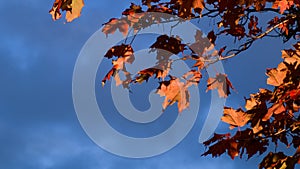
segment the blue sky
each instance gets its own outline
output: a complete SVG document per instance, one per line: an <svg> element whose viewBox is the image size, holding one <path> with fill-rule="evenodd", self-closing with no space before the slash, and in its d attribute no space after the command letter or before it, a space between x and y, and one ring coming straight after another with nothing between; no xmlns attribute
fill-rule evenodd
<svg viewBox="0 0 300 169"><path fill-rule="evenodd" d="M120 16L121 11L129 6L130 2L118 0L92 1L87 0L81 17L72 23L64 24L63 20L53 22L48 12L52 4L52 0L44 1L37 1L33 0L21 1L0 1L0 19L1 23L0 30L1 43L0 50L0 75L1 79L0 98L0 168L11 169L106 169L119 169L123 168L142 169L154 168L163 169L168 168L179 169L183 168L192 169L197 168L204 169L247 168L251 169L256 167L261 158L256 156L248 161L237 159L233 161L225 155L219 158L203 157L199 156L204 152L204 147L198 143L199 132L202 126L203 119L207 110L205 98L201 98L203 102L196 124L187 137L171 151L155 157L144 159L131 159L115 156L103 150L90 140L81 127L76 116L72 100L72 76L75 63L80 50L89 37L111 18ZM237 91L227 101L228 106L236 107L243 106L243 97L256 91L261 87L267 87L265 83L265 68L275 67L280 61L281 40L267 40L259 40L249 51L233 59L224 62L225 70ZM227 125L221 124L216 132L223 132L227 130Z"/></svg>

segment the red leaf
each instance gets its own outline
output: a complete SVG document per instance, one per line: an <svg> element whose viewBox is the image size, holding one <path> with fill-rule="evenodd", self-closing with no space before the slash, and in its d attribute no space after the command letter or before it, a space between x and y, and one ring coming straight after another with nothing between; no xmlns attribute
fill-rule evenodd
<svg viewBox="0 0 300 169"><path fill-rule="evenodd" d="M228 154L231 158L232 159L233 159L237 156L239 155L238 147L238 143L236 141L232 141L231 143L230 141L230 145L227 152Z"/></svg>

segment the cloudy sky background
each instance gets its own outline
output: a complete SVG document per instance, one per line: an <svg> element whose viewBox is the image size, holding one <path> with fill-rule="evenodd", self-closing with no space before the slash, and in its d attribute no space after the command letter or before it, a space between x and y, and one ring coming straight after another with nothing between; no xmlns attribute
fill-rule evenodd
<svg viewBox="0 0 300 169"><path fill-rule="evenodd" d="M197 142L207 110L205 98L201 98L203 102L196 124L184 141L170 151L155 157L144 159L131 159L115 156L103 150L90 140L81 127L76 116L72 100L72 74L77 57L82 47L90 36L112 17L119 17L122 10L129 6L130 2L119 0L91 1L87 0L81 17L72 23L64 24L63 20L53 22L48 12L52 5L52 0L42 1L33 0L21 1L0 1L0 19L1 23L0 30L1 43L0 48L0 75L1 79L0 98L0 168L11 169L106 169L117 169L124 168L141 169L156 168L161 169L168 168L179 169L184 168L191 169L198 168L223 169L228 168L237 169L242 167L251 169L256 167L261 158L257 156L247 161L238 159L233 161L226 155L219 158L203 157L199 156L204 152L204 147ZM243 97L257 91L258 88L267 87L265 83L266 77L264 73L266 67L275 67L280 61L281 40L267 40L259 40L249 51L224 63L225 69L238 93L234 93L227 101L227 105L233 107L244 106ZM227 130L227 125L220 125L216 132L222 132Z"/></svg>

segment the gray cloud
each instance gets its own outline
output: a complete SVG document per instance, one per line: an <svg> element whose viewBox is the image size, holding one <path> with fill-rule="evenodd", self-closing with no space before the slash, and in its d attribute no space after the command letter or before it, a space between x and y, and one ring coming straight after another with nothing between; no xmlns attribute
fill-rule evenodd
<svg viewBox="0 0 300 169"><path fill-rule="evenodd" d="M91 34L95 32L102 24L112 17L118 17L123 9L128 6L129 1L106 1L101 2L87 1L82 17L70 24L63 24L63 21L52 22L50 16L47 12L53 1L42 2L31 0L29 1L1 1L0 10L1 25L0 30L1 43L0 48L0 82L1 86L0 91L0 168L12 169L112 169L129 168L133 169L172 168L185 168L189 169L200 168L220 169L233 168L240 168L246 164L243 160L232 161L226 156L220 158L200 157L204 149L197 143L201 124L194 127L189 137L172 150L157 157L146 159L126 159L109 154L97 146L89 139L80 126L73 108L71 88L73 67L80 49ZM248 168L256 168L253 160L246 163ZM110 9L106 8L116 4L118 3L117 7Z"/></svg>

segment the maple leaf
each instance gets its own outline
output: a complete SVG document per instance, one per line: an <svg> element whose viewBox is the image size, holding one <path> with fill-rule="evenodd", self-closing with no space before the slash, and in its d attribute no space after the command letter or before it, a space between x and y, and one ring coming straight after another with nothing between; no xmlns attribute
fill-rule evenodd
<svg viewBox="0 0 300 169"><path fill-rule="evenodd" d="M153 67L142 70L137 73L138 75L133 81L134 83L139 82L137 83L142 83L144 81L148 82L148 79L154 75L156 75L155 78L161 79L165 80L163 79L168 75L171 68L171 62L166 61L168 62L165 64L166 63L159 64Z"/></svg>
<svg viewBox="0 0 300 169"><path fill-rule="evenodd" d="M218 54L220 57L223 57L223 52L226 50L227 46L222 47L219 51Z"/></svg>
<svg viewBox="0 0 300 169"><path fill-rule="evenodd" d="M189 107L189 96L190 96L189 92L185 86L183 82L179 82L181 81L177 78L171 77L171 80L167 81L162 81L157 89L156 93L160 95L161 96L165 96L165 99L162 106L164 111L168 106L173 105L176 101L177 103L179 113L181 112L188 107Z"/></svg>
<svg viewBox="0 0 300 169"><path fill-rule="evenodd" d="M207 36L207 37L212 44L215 44L215 41L217 37L214 32L215 31L210 31Z"/></svg>
<svg viewBox="0 0 300 169"><path fill-rule="evenodd" d="M188 87L192 85L198 85L198 82L199 84L201 77L202 79L202 74L198 71L194 70L190 70L190 71L186 73L182 76L187 82L186 81L186 86Z"/></svg>
<svg viewBox="0 0 300 169"><path fill-rule="evenodd" d="M275 104L274 104L268 109L267 114L263 117L262 121L266 121L270 119L273 114L279 114L285 111L286 111L286 109L283 104L284 103L280 102Z"/></svg>
<svg viewBox="0 0 300 169"><path fill-rule="evenodd" d="M80 17L81 13L81 11L84 5L84 1L82 0L55 0L52 7L49 12L52 16L53 21L54 20L57 20L61 18L61 15L60 10L65 11L66 11L66 17L65 17L67 22L70 22L79 17Z"/></svg>
<svg viewBox="0 0 300 169"><path fill-rule="evenodd" d="M289 50L282 50L282 58L284 59L284 63L285 62L292 65L296 63L295 67L297 68L300 64L300 53L299 51Z"/></svg>
<svg viewBox="0 0 300 169"><path fill-rule="evenodd" d="M228 140L230 139L225 139L227 140L221 140L215 144L209 147L208 151L207 151L200 156L206 156L210 154L213 156L211 157L217 157L221 155L226 152L227 148L228 149L229 142Z"/></svg>
<svg viewBox="0 0 300 169"><path fill-rule="evenodd" d="M71 6L72 10L71 11L67 11L66 16L66 18L67 22L71 22L72 21L76 18L80 17L81 13L81 11L84 5L84 1L82 0L72 0L72 2Z"/></svg>
<svg viewBox="0 0 300 169"><path fill-rule="evenodd" d="M162 78L166 77L167 74L166 74L164 70L158 68L152 67L153 68L148 68L140 71L138 72L138 76L133 80L136 84L136 82L141 83L144 81L148 81L148 79L154 75L156 75L155 79L156 78Z"/></svg>
<svg viewBox="0 0 300 169"><path fill-rule="evenodd" d="M280 10L280 13L283 14L283 12L291 7L294 3L294 1L292 0L276 0L273 5L272 8L277 9L278 9L279 6Z"/></svg>
<svg viewBox="0 0 300 169"><path fill-rule="evenodd" d="M119 72L117 72L114 76L114 78L116 82L116 86L118 86L122 84L123 88L129 88L129 84L132 82L131 73L127 71L125 70L127 69L122 69L122 73L124 74L125 78L126 79L122 80L119 74Z"/></svg>
<svg viewBox="0 0 300 169"><path fill-rule="evenodd" d="M151 6L151 2L155 2L154 3L161 1L159 0L142 0L142 4L145 5L147 5L149 9Z"/></svg>
<svg viewBox="0 0 300 169"><path fill-rule="evenodd" d="M251 118L252 115L250 114L245 113L242 109L235 110L231 108L227 107L224 107L223 117L221 119L222 121L227 123L230 124L230 129L232 129L236 127L242 127L247 124L247 123Z"/></svg>
<svg viewBox="0 0 300 169"><path fill-rule="evenodd" d="M227 152L228 154L231 158L232 159L233 159L237 156L239 155L238 144L236 141L232 141L229 143L230 145Z"/></svg>
<svg viewBox="0 0 300 169"><path fill-rule="evenodd" d="M156 49L162 49L168 51L172 53L177 54L180 52L183 52L185 49L186 44L181 43L181 39L180 39L177 37L170 37L167 35L159 35L161 36L157 37L156 42L149 47L153 49L152 51Z"/></svg>
<svg viewBox="0 0 300 169"><path fill-rule="evenodd" d="M108 50L104 56L105 57L107 57L109 59L113 57L114 56L118 57L118 58L122 57L124 58L128 58L133 55L133 51L134 52L132 47L130 46L132 45L120 44L122 45L117 45L112 47ZM127 60L129 62L133 62L128 60Z"/></svg>
<svg viewBox="0 0 300 169"><path fill-rule="evenodd" d="M227 151L228 155L233 159L237 156L238 156L239 152L238 146L238 142L229 138L223 139L222 137L221 140L217 140L219 141L215 144L209 147L209 150L202 154L202 156L205 156L211 154L213 158L221 155Z"/></svg>
<svg viewBox="0 0 300 169"><path fill-rule="evenodd" d="M261 125L261 120L259 119L255 125L255 126L252 127L252 130L254 134L255 134L262 130L263 128Z"/></svg>
<svg viewBox="0 0 300 169"><path fill-rule="evenodd" d="M114 77L118 69L118 66L116 65L115 64L105 76L102 80L102 86L104 86L107 80L111 80L110 79L113 75Z"/></svg>
<svg viewBox="0 0 300 169"><path fill-rule="evenodd" d="M148 8L147 12L154 12L165 13L172 14L173 12L173 10L169 8L168 7L161 4L157 4L159 5L154 5L149 8Z"/></svg>
<svg viewBox="0 0 300 169"><path fill-rule="evenodd" d="M205 65L204 58L202 57L200 57L196 59L196 63L192 66L194 67L198 67L198 69L199 71L205 67Z"/></svg>
<svg viewBox="0 0 300 169"><path fill-rule="evenodd" d="M125 10L125 11L122 12L122 15L131 15L135 13L142 13L143 11L141 7L142 6L137 5L133 3L131 3L130 8Z"/></svg>
<svg viewBox="0 0 300 169"><path fill-rule="evenodd" d="M106 34L107 37L108 35L109 34L113 34L117 29L124 35L122 36L126 36L128 34L129 24L124 18L119 19L115 18L113 18L108 21L108 22L103 25L105 25L102 30L102 32Z"/></svg>
<svg viewBox="0 0 300 169"><path fill-rule="evenodd" d="M125 67L125 63L133 63L134 59L133 50L131 46L130 45L120 44L122 45L117 45L113 47L108 50L104 57L106 57L109 59L116 55L117 59L112 61L113 66L103 79L102 81L102 85L103 87L108 79L109 81L111 77L114 76L116 81L116 85L119 86L117 85L123 84L123 88L124 87L128 88L128 85L131 80L131 76L130 78L127 76L131 75L127 72ZM127 79L125 81L121 81L120 76L119 78L118 71L121 70L124 72L124 73Z"/></svg>
<svg viewBox="0 0 300 169"><path fill-rule="evenodd" d="M225 137L226 139L230 138L230 133L222 134L220 134L214 133L214 136L208 140L202 143L206 146L207 146L217 141L220 141L224 139Z"/></svg>
<svg viewBox="0 0 300 169"><path fill-rule="evenodd" d="M195 42L190 45L189 46L189 47L196 56L198 56L198 58L202 58L200 57L203 56L203 55L211 45L212 47L213 45L210 41L210 40L213 41L215 40L213 34L214 33L210 33L208 37L208 38L203 37L203 33L201 31L197 30L194 36L194 38Z"/></svg>
<svg viewBox="0 0 300 169"><path fill-rule="evenodd" d="M204 1L202 0L178 0L179 6L180 4L179 12L179 16L185 18L192 16L192 10L193 8L195 12L199 14L200 14L202 10L203 10L205 5L204 6Z"/></svg>
<svg viewBox="0 0 300 169"><path fill-rule="evenodd" d="M267 150L268 142L267 140L262 140L254 138L251 138L246 141L245 141L243 145L244 145L244 148L243 149L246 149L247 155L248 157L246 158L250 159L254 155L259 152L260 155L264 153ZM247 135L244 135L245 139L249 138L249 133L247 137ZM248 134L246 133L241 133L244 134ZM242 150L243 153L244 150ZM238 134L240 134L239 132ZM242 156L242 153L241 154Z"/></svg>
<svg viewBox="0 0 300 169"><path fill-rule="evenodd" d="M257 27L258 23L258 17L252 15L250 18L250 22L248 24L249 33L247 33L251 36L252 35L256 35L260 33L261 33L262 30L261 29Z"/></svg>
<svg viewBox="0 0 300 169"><path fill-rule="evenodd" d="M269 75L269 78L267 80L267 84L275 86L279 86L283 83L288 71L286 66L285 64L281 62L278 66L277 68L269 69L268 68L266 73L268 77Z"/></svg>
<svg viewBox="0 0 300 169"><path fill-rule="evenodd" d="M245 106L246 110L250 110L256 107L261 104L261 101L258 100L253 97L248 98L250 99L246 99L246 105Z"/></svg>
<svg viewBox="0 0 300 169"><path fill-rule="evenodd" d="M222 74L218 73L215 78L209 78L207 82L207 88L206 93L209 90L218 89L219 96L222 97L226 98L230 93L230 92L229 88L234 89L226 74Z"/></svg>

